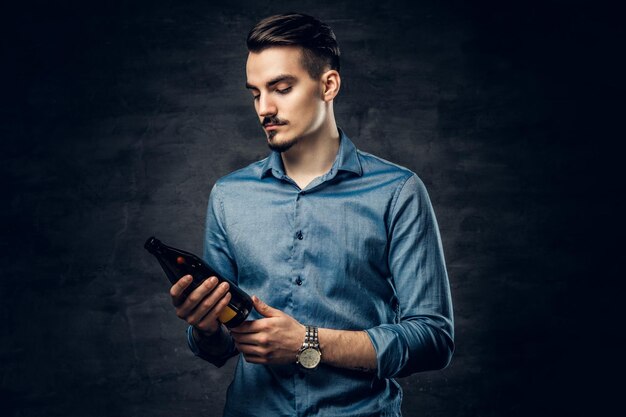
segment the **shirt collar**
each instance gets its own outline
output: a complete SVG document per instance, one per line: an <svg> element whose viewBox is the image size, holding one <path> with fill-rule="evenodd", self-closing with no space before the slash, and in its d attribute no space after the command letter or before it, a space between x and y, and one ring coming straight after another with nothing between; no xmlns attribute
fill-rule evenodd
<svg viewBox="0 0 626 417"><path fill-rule="evenodd" d="M340 135L340 144L338 152L329 174L334 177L338 171L345 171L352 172L359 176L363 173L356 147L340 127L338 128ZM260 177L263 178L271 172L275 177L280 178L285 174L282 160L280 152L272 151L263 165Z"/></svg>

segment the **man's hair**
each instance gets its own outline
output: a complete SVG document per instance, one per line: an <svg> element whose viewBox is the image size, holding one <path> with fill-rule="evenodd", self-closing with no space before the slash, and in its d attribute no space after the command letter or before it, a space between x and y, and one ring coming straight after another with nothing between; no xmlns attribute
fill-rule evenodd
<svg viewBox="0 0 626 417"><path fill-rule="evenodd" d="M312 16L298 13L286 13L271 16L263 19L252 28L247 37L247 47L250 52L258 53L270 47L277 46L298 46L302 48L302 65L313 79L319 79L324 71L328 68L339 71L340 67L340 50L335 35L330 27Z"/></svg>

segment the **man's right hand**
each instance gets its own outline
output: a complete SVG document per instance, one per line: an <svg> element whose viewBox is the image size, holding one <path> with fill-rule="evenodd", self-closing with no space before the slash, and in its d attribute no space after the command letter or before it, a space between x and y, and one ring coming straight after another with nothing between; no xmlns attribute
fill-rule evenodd
<svg viewBox="0 0 626 417"><path fill-rule="evenodd" d="M200 333L205 336L211 336L217 332L221 325L217 318L230 301L231 296L228 283L224 282L219 285L217 277L210 277L189 294L187 298L181 299L183 292L192 281L191 275L186 275L176 282L170 289L170 295L178 317L194 327Z"/></svg>

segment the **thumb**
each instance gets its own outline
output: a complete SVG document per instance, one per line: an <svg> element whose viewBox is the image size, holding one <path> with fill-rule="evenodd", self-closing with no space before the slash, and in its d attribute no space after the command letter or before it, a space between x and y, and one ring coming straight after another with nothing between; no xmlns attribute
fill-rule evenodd
<svg viewBox="0 0 626 417"><path fill-rule="evenodd" d="M262 301L255 295L251 297L252 299L254 307L261 315L267 318L279 316L281 313L281 311L271 307Z"/></svg>

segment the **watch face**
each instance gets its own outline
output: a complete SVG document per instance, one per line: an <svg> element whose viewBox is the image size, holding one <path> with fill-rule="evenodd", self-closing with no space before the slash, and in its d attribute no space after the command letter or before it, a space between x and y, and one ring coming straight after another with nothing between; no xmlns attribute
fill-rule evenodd
<svg viewBox="0 0 626 417"><path fill-rule="evenodd" d="M319 363L321 358L321 354L318 350L311 348L307 348L300 353L299 358L299 362L304 368L311 369L316 367Z"/></svg>

